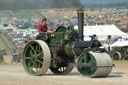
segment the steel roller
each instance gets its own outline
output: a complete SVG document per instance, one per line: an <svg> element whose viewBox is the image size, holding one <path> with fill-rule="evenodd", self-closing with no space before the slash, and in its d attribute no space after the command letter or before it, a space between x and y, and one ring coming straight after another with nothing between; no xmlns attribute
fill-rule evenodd
<svg viewBox="0 0 128 85"><path fill-rule="evenodd" d="M91 51L88 53L83 53L80 57L78 61L77 70L78 68L78 70L82 75L92 77L90 78L97 77L104 77L109 75L112 70L112 65L113 67L112 60L109 55L103 52L102 53L100 52L95 52Z"/></svg>

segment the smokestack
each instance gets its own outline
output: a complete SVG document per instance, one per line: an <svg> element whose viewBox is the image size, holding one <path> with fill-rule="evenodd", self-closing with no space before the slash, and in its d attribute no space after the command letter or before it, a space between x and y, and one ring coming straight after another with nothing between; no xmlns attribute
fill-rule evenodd
<svg viewBox="0 0 128 85"><path fill-rule="evenodd" d="M84 10L77 10L78 23L78 27L79 37L79 41L83 41L84 36L83 35L84 22Z"/></svg>

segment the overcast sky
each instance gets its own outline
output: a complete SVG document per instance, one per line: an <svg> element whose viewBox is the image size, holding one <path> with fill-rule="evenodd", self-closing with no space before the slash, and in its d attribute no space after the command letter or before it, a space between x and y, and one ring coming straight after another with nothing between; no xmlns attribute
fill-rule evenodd
<svg viewBox="0 0 128 85"><path fill-rule="evenodd" d="M65 8L74 7L80 8L84 6L85 8L88 4L90 7L94 5L92 4L98 4L99 6L100 7L99 3L100 4L101 4L102 7L102 4L109 4L114 3L127 2L128 4L128 0L0 0L0 9L37 9L52 8L62 8L67 7Z"/></svg>

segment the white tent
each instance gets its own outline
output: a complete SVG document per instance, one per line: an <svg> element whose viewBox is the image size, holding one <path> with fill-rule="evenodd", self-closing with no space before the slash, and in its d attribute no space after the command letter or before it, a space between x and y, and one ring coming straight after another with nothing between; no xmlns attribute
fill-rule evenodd
<svg viewBox="0 0 128 85"><path fill-rule="evenodd" d="M116 35L120 36L124 36L128 35L128 34L125 33L120 30L114 25L96 25L94 26L84 26L84 36L89 36L95 34L98 36L105 36L112 35L112 36ZM78 29L78 26L75 26L74 29Z"/></svg>
<svg viewBox="0 0 128 85"><path fill-rule="evenodd" d="M89 36L94 35L94 34L98 36L99 39L99 37L102 38L109 36L107 35L116 36L114 35L121 36L128 36L128 34L125 33L120 30L114 25L96 25L94 26L84 26L84 35L86 38L87 40L87 36ZM78 29L78 26L75 26L74 29Z"/></svg>
<svg viewBox="0 0 128 85"><path fill-rule="evenodd" d="M119 47L128 46L128 41L122 41L124 40L120 41L122 40L118 41L112 44L111 47Z"/></svg>

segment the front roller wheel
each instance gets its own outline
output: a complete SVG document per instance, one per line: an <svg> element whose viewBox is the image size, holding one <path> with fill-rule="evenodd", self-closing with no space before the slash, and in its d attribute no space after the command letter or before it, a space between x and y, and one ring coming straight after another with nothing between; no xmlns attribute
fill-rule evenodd
<svg viewBox="0 0 128 85"><path fill-rule="evenodd" d="M104 77L108 75L109 75L112 70L112 65L113 67L112 60L109 55L103 52L104 53L98 52L90 52L88 53L83 53L80 57L78 61L78 63L77 68L80 73L85 76L92 77Z"/></svg>
<svg viewBox="0 0 128 85"><path fill-rule="evenodd" d="M28 74L38 76L42 75L47 71L50 66L51 59L51 55L50 50L48 46L44 41L38 40L34 40L29 42L28 42L25 47L23 53L23 65L25 70Z"/></svg>

